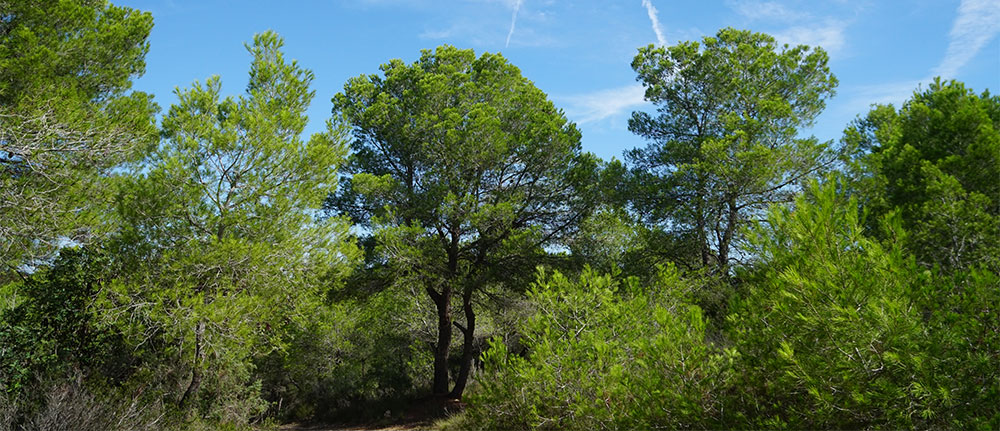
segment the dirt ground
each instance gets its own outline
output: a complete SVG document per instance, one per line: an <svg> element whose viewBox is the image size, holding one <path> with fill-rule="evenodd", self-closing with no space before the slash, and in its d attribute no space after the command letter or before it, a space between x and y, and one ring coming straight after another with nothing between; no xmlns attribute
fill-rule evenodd
<svg viewBox="0 0 1000 431"><path fill-rule="evenodd" d="M403 412L387 412L384 419L370 422L327 424L287 424L278 428L284 431L407 431L434 430L433 424L437 421L463 410L465 405L460 401L435 398L428 398L416 401Z"/></svg>
<svg viewBox="0 0 1000 431"><path fill-rule="evenodd" d="M370 425L303 425L291 424L280 427L281 430L296 431L410 431L433 430L432 423L422 422L409 424L399 424L383 426L374 424Z"/></svg>

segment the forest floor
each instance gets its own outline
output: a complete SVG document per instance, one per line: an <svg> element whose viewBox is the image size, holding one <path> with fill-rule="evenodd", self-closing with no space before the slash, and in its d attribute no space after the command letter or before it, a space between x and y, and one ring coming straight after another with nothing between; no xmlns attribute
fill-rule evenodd
<svg viewBox="0 0 1000 431"><path fill-rule="evenodd" d="M411 431L434 430L433 423L429 422L412 423L389 425L368 424L356 425L299 425L295 424L285 425L279 428L280 430L295 431Z"/></svg>
<svg viewBox="0 0 1000 431"><path fill-rule="evenodd" d="M279 429L283 431L413 431L432 430L436 429L435 423L450 416L460 412L464 409L464 404L460 401L435 398L429 398L415 401L400 412L386 411L384 417L376 420L341 423L323 424L290 424L282 425Z"/></svg>

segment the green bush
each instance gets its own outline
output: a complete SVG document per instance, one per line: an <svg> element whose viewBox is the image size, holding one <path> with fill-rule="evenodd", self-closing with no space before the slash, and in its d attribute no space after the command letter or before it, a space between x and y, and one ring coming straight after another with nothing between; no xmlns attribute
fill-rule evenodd
<svg viewBox="0 0 1000 431"><path fill-rule="evenodd" d="M68 424L79 430L160 429L179 424L166 420L171 417L163 403L169 380L157 365L149 361L160 342L154 335L140 343L133 343L125 331L106 316L115 311L104 308L99 298L107 286L110 275L107 257L100 250L63 248L51 266L42 266L21 282L7 285L3 294L18 298L6 309L0 310L0 429L29 429L36 430L65 429Z"/></svg>
<svg viewBox="0 0 1000 431"><path fill-rule="evenodd" d="M17 305L0 312L0 385L9 397L19 398L31 395L24 390L39 380L73 371L82 372L86 378L102 380L104 384L115 385L127 379L134 370L137 359L125 345L125 341L118 330L100 319L99 311L93 307L93 301L103 284L104 258L98 253L83 250L63 249L53 266L40 268L37 272L11 289L19 298Z"/></svg>
<svg viewBox="0 0 1000 431"><path fill-rule="evenodd" d="M765 224L760 224L751 236L756 254L764 261L746 276L746 293L727 320L728 334L739 354L727 399L729 426L806 429L993 427L997 426L998 384L997 276L976 270L959 278L947 278L923 269L902 247L904 235L896 218L885 219L886 240L883 244L865 236L855 201L838 195L836 180L814 185L789 208L773 208Z"/></svg>
<svg viewBox="0 0 1000 431"><path fill-rule="evenodd" d="M587 268L577 281L559 274L539 274L539 281L529 294L535 312L522 325L519 343L524 352L518 352L508 346L514 341L494 339L484 357L486 370L479 381L480 387L468 400L467 420L472 426L484 429L647 429L655 427L705 427L714 423L719 415L719 388L728 378L729 352L721 352L705 342L705 324L700 309L685 299L688 290L672 267L662 270L657 283L641 287L635 278L617 280L611 275L599 275Z"/></svg>
<svg viewBox="0 0 1000 431"><path fill-rule="evenodd" d="M914 303L923 316L925 339L920 347L925 360L923 371L916 380L920 385L912 387L914 394L933 403L934 408L919 412L931 428L950 427L957 429L1000 429L1000 276L994 270L978 267L949 275L937 275L928 283L918 286L914 292Z"/></svg>
<svg viewBox="0 0 1000 431"><path fill-rule="evenodd" d="M431 336L429 328L421 328L423 314L409 292L393 287L361 300L354 299L342 300L321 308L308 323L293 330L286 348L274 351L258 361L258 373L263 381L263 395L271 404L272 412L284 420L302 421L307 420L344 421L369 416L381 418L386 410L397 411L407 401L429 388L429 354L423 346Z"/></svg>

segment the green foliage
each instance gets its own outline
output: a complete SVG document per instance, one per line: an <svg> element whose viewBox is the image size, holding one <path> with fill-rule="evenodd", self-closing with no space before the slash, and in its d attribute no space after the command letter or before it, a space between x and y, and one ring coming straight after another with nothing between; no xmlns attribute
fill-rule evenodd
<svg viewBox="0 0 1000 431"><path fill-rule="evenodd" d="M64 249L52 267L34 274L17 289L22 298L18 305L0 314L0 365L0 385L10 397L31 396L24 391L38 380L62 375L71 371L78 371L96 379L104 379L106 383L120 382L128 376L134 359L125 348L120 334L100 319L99 310L95 310L93 299L103 286L104 259L101 255L82 250Z"/></svg>
<svg viewBox="0 0 1000 431"><path fill-rule="evenodd" d="M474 254L476 246L490 252L514 240L527 241L527 247L535 247L540 235L555 235L573 215L570 211L579 198L573 195L572 180L589 175L595 163L591 156L580 156L579 132L517 69L498 54L485 54L477 59L472 51L440 46L436 51L424 51L420 60L410 66L396 60L382 66L384 76L364 75L351 79L334 99L335 108L354 126L355 138L348 171L355 175L341 196L331 200L330 207L352 214L356 223L367 226L425 229L437 240L449 241L451 236L473 238L463 242L461 255ZM409 237L409 231L385 235Z"/></svg>
<svg viewBox="0 0 1000 431"><path fill-rule="evenodd" d="M392 287L362 300L342 301L321 309L305 326L297 328L286 349L273 352L260 360L258 373L264 377L265 395L280 418L294 421L313 420L334 421L355 420L359 417L381 417L386 410L400 410L401 404L424 393L430 386L429 353L422 346L432 339L432 327L420 323L425 320L428 311L412 300L413 293Z"/></svg>
<svg viewBox="0 0 1000 431"><path fill-rule="evenodd" d="M462 364L453 394L460 397L471 366L476 328L472 297L490 283L515 287L544 254L543 248L566 236L586 206L581 190L597 167L593 156L580 153L579 132L516 67L497 54L484 54L477 58L473 52L446 46L423 52L419 60L409 66L398 59L382 66L382 75L363 75L351 79L334 99L335 111L353 125L355 140L348 170L353 176L341 194L330 199L328 207L351 214L356 223L372 229L377 247L369 258L373 271L382 271L397 283L413 284L426 291L437 307L439 335L435 346L435 393L448 393L447 366L453 328L452 300L460 295L465 325L457 325L465 339Z"/></svg>
<svg viewBox="0 0 1000 431"><path fill-rule="evenodd" d="M164 117L158 145L152 96L130 91L132 79L144 73L152 16L97 0L0 0L0 429L253 429L272 420L343 420L401 411L426 391L458 398L473 377L467 412L441 426L473 429L836 428L1000 429L1000 98L939 79L899 108L879 106L849 127L843 140L848 177L808 182L836 161L839 149L798 134L813 122L837 84L822 48L780 46L768 35L726 28L700 42L641 48L632 65L657 113L634 113L628 128L651 143L628 154L631 166L581 153L579 129L503 56L445 46L423 52L412 65L396 60L348 81L323 132L303 140L314 74L284 57L279 36L262 32L246 47L253 59L244 95L225 98L218 76L176 92L179 100ZM354 138L343 187L337 191L350 133ZM364 265L347 217L364 233ZM576 276L547 271L585 268Z"/></svg>
<svg viewBox="0 0 1000 431"><path fill-rule="evenodd" d="M176 423L166 416L162 405L142 391L97 390L80 382L80 374L71 374L34 383L25 389L30 392L33 399L40 400L40 406L33 406L21 398L8 398L7 394L0 392L0 429L13 430L52 431L64 430L70 427L75 431L150 431L178 429Z"/></svg>
<svg viewBox="0 0 1000 431"><path fill-rule="evenodd" d="M961 270L981 262L996 269L1000 268L1000 179L1000 98L985 92L978 96L959 82L938 79L922 92L918 92L897 111L891 106L879 106L846 130L845 140L863 151L868 150L855 164L862 196L870 212L880 215L899 210L904 228L910 233L906 246L924 266L939 265L948 270Z"/></svg>
<svg viewBox="0 0 1000 431"><path fill-rule="evenodd" d="M0 429L60 429L71 422L76 430L160 429L168 424L163 419L165 410L161 400L162 382L150 378L151 370L145 367L158 340L154 338L141 345L130 344L124 333L107 318L108 311L97 298L108 288L110 275L107 254L93 248L75 249L64 248L51 267L41 268L18 288L21 299L18 306L0 313Z"/></svg>
<svg viewBox="0 0 1000 431"><path fill-rule="evenodd" d="M154 114L158 109L148 94L129 91L131 79L143 73L152 18L149 14L99 1L67 1L1 0L0 5L0 264L5 272L40 257L48 257L66 238L82 243L113 226L102 216L108 200L106 178L112 167L137 158L155 138Z"/></svg>
<svg viewBox="0 0 1000 431"><path fill-rule="evenodd" d="M178 400L180 407L197 406L201 413L226 422L242 422L264 411L265 406L259 399L253 376L253 357L282 348L296 326L307 326L328 289L345 276L357 254L343 219L319 217L323 199L337 187L337 166L345 154L341 130L331 121L327 130L304 142L300 137L307 120L305 112L314 94L309 89L313 74L284 59L281 39L273 33L262 33L247 48L253 58L246 96L221 98L218 77L178 93L179 101L163 119L164 141L132 177L120 185L118 209L127 226L118 239L119 264L128 269L128 276L109 297L110 306L129 309L120 317L130 322L141 322L137 336L151 329L176 342L179 367L191 376Z"/></svg>
<svg viewBox="0 0 1000 431"><path fill-rule="evenodd" d="M886 219L886 243L867 238L854 201L838 196L836 181L830 180L824 185L812 184L807 195L797 199L794 208L773 208L766 223L755 228L750 240L764 262L748 277L748 293L728 318L729 336L740 353L730 395L732 423L741 427L838 428L919 428L983 426L997 418L995 402L987 401L997 392L997 364L995 353L997 336L992 323L979 323L984 313L995 313L998 296L994 288L986 288L997 277L979 272L968 275L966 292L956 292L947 278L939 278L918 266L901 248L902 232L897 219Z"/></svg>
<svg viewBox="0 0 1000 431"><path fill-rule="evenodd" d="M484 355L486 371L480 379L481 388L470 397L467 419L475 429L647 429L662 427L712 427L720 413L719 386L727 381L730 353L719 351L705 342L705 325L699 308L685 299L688 289L673 268L665 268L655 284L642 287L635 278L616 280L610 275L601 276L588 269L575 282L558 273L548 276L541 272L537 284L528 295L535 312L524 322L518 340L494 340Z"/></svg>
<svg viewBox="0 0 1000 431"><path fill-rule="evenodd" d="M931 427L949 427L967 429L997 429L1000 425L1000 405L996 401L1000 396L1000 288L1000 275L993 269L980 265L969 270L947 275L937 275L928 283L917 287L914 302L924 317L926 338L921 348L926 356L924 373L920 377L919 384L912 387L913 396L932 406L919 413Z"/></svg>
<svg viewBox="0 0 1000 431"><path fill-rule="evenodd" d="M582 221L577 232L568 242L571 254L600 272L624 272L628 274L639 271L640 262L633 262L642 258L636 255L643 251L643 235L646 231L645 226L632 220L626 212L606 206L599 209Z"/></svg>
<svg viewBox="0 0 1000 431"><path fill-rule="evenodd" d="M740 242L741 228L770 204L789 201L800 183L834 160L829 145L812 138L798 138L799 128L810 126L838 82L828 69L828 55L820 48L779 46L769 35L727 28L699 42L684 42L671 47L641 47L632 64L646 90L645 99L657 105L658 115L635 111L629 122L629 130L651 141L646 149L630 151L627 155L634 168L626 181L631 206L647 224L658 225L670 233L673 239L664 243L665 254L677 256L676 261L695 263L725 277L734 249Z"/></svg>

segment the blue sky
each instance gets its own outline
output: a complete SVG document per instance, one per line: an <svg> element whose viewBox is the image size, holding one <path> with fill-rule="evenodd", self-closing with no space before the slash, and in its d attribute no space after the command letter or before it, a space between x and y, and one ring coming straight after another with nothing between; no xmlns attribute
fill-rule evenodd
<svg viewBox="0 0 1000 431"><path fill-rule="evenodd" d="M172 90L220 74L225 92L238 95L245 87L250 58L242 46L255 33L273 29L286 39L286 54L314 72L317 95L310 110L309 132L319 131L330 114L331 98L351 76L377 73L379 65L397 57L411 63L424 50L446 43L479 52L501 52L554 101L582 129L584 149L607 159L647 143L627 131L627 120L633 110L653 110L642 99L642 91L629 64L638 47L650 44L673 44L682 40L697 40L727 26L769 33L782 42L823 46L831 55L831 69L841 83L813 129L804 132L824 140L839 139L845 126L872 103L901 103L919 86L939 75L964 81L971 89L996 93L1000 84L1000 0L822 1L770 1L748 0L692 1L641 0L618 1L492 0L370 0L317 1L113 0L114 3L152 12L155 21L145 75L136 82L135 89L153 93L165 112L176 99Z"/></svg>

